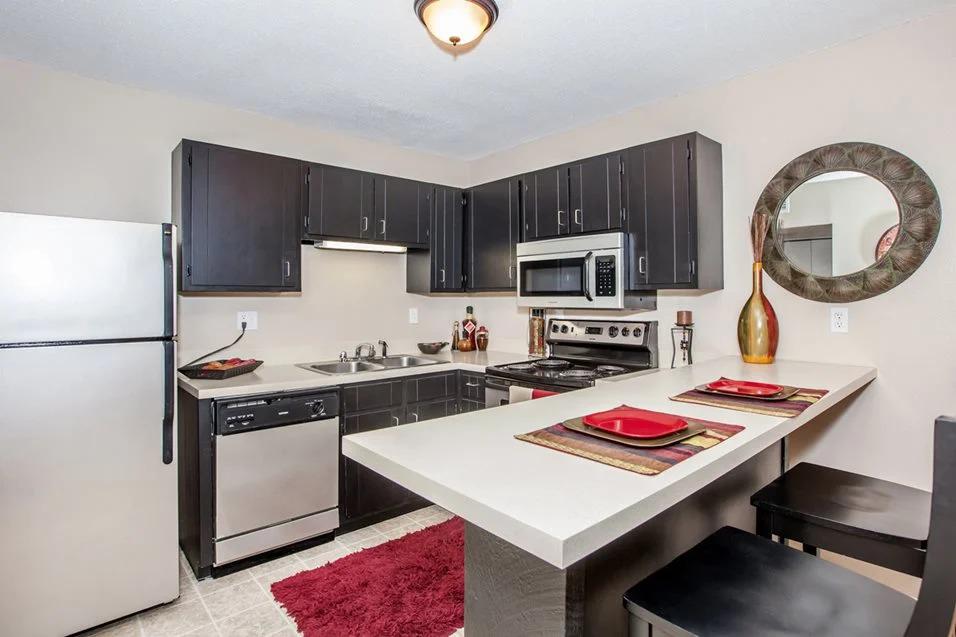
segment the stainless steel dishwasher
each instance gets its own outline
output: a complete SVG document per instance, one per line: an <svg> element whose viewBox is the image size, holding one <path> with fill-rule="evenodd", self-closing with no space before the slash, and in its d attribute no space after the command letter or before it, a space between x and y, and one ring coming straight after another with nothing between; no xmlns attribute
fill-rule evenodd
<svg viewBox="0 0 956 637"><path fill-rule="evenodd" d="M216 401L215 479L215 566L221 565L332 531L338 526L339 402L337 393L325 391Z"/></svg>

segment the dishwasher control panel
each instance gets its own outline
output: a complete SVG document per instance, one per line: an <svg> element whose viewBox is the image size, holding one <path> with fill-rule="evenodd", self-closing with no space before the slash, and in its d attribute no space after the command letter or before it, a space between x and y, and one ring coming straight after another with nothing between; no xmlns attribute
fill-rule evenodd
<svg viewBox="0 0 956 637"><path fill-rule="evenodd" d="M216 434L224 435L310 421L337 418L339 414L339 398L337 393L328 391L248 397L215 401Z"/></svg>

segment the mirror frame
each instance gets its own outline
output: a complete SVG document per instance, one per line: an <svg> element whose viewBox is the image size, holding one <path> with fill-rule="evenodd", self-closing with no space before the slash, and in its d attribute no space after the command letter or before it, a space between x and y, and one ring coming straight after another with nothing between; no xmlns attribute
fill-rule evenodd
<svg viewBox="0 0 956 637"><path fill-rule="evenodd" d="M770 217L768 233L762 256L765 271L782 287L806 299L830 303L846 303L870 298L888 291L906 280L926 259L936 242L941 224L941 208L937 190L928 175L911 159L889 148L866 142L847 142L824 146L805 153L784 166L765 187L757 202L755 213L767 213ZM797 268L784 254L778 232L778 216L783 203L797 187L819 175L834 171L856 171L875 178L888 188L896 200L900 216L900 227L896 240L882 258L863 270L848 274L829 277L814 275Z"/></svg>

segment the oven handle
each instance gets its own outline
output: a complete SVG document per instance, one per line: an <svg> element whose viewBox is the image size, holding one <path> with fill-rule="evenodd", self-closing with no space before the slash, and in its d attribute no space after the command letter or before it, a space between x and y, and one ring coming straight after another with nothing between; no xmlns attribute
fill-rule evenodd
<svg viewBox="0 0 956 637"><path fill-rule="evenodd" d="M591 302L593 299L590 289L590 261L594 252L588 251L584 258L583 266L584 270L583 275L583 292L587 301Z"/></svg>

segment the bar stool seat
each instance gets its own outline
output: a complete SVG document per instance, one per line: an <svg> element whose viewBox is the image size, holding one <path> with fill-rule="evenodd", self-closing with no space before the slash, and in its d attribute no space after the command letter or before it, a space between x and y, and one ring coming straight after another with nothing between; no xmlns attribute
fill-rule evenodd
<svg viewBox="0 0 956 637"><path fill-rule="evenodd" d="M751 502L757 509L757 534L769 538L773 535L802 542L807 553L815 554L818 547L919 577L923 574L932 496L928 492L891 482L810 463L800 463L752 496Z"/></svg>
<svg viewBox="0 0 956 637"><path fill-rule="evenodd" d="M635 618L673 636L694 635L713 637L882 637L899 637L905 633L916 603L912 598L867 578L815 557L731 527L724 527L627 591L623 602L632 618L630 636L657 635L646 627L643 631L635 627Z"/></svg>

